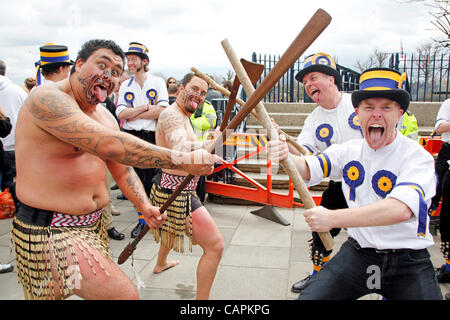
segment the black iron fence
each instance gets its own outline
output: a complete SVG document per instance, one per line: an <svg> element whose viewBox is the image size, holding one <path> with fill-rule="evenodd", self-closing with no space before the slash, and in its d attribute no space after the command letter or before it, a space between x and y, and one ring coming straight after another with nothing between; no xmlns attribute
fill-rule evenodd
<svg viewBox="0 0 450 320"><path fill-rule="evenodd" d="M409 87L412 101L434 101L439 102L450 98L449 72L450 68L450 54L416 55L412 54L408 55L402 55L398 53L393 53L389 61L389 67L397 70L401 72L406 72L409 80Z"/></svg>
<svg viewBox="0 0 450 320"><path fill-rule="evenodd" d="M264 102L313 102L305 92L303 85L294 78L297 73L303 68L303 60L298 59L291 67L267 94L264 99ZM359 73L349 68L337 64L337 69L341 75L342 79L342 90L350 92L359 88ZM259 54L253 53L252 56L252 62L263 64L265 67L261 79L263 79L270 71L280 58L280 56L274 55ZM261 80L256 84L260 83Z"/></svg>
<svg viewBox="0 0 450 320"><path fill-rule="evenodd" d="M408 88L410 92L412 101L443 101L450 98L450 85L449 81L450 57L450 53L421 56L412 54L403 56L397 53L393 53L389 61L389 67L397 70L401 72L406 72L408 77ZM299 58L286 73L267 94L264 99L264 102L311 102L311 100L305 93L303 85L294 79L297 72L303 68L303 59ZM343 91L350 92L359 89L359 81L360 73L349 68L337 64L337 69L341 75ZM252 55L252 62L263 64L265 67L261 79L267 75L280 58L280 55L262 54L256 54L255 51Z"/></svg>

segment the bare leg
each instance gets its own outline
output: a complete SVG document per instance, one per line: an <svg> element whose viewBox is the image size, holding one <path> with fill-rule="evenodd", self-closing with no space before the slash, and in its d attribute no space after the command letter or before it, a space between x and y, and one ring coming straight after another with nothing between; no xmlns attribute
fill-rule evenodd
<svg viewBox="0 0 450 320"><path fill-rule="evenodd" d="M160 248L158 254L157 262L153 270L154 273L160 273L179 264L179 261L175 260L176 261L167 261L167 258L169 253L171 249L168 248L160 244Z"/></svg>
<svg viewBox="0 0 450 320"><path fill-rule="evenodd" d="M197 287L196 300L204 300L209 299L209 295L217 270L223 251L224 245L222 236L215 223L208 212L205 207L200 207L192 213L193 227L193 240L201 246L203 250L203 254L198 264L197 271Z"/></svg>
<svg viewBox="0 0 450 320"><path fill-rule="evenodd" d="M73 293L84 299L89 299L104 300L109 299L126 300L139 299L136 287L120 268L110 259L95 249L90 248L90 253L86 248L75 246L75 250L79 264L79 270L82 276L82 280L78 283L74 274L74 280L71 284L73 288ZM87 261L84 252L89 259ZM89 264L89 260L92 265Z"/></svg>

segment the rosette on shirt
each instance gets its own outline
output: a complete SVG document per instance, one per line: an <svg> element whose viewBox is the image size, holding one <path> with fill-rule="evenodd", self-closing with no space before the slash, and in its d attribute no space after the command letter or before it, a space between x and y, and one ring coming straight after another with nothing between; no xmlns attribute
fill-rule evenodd
<svg viewBox="0 0 450 320"><path fill-rule="evenodd" d="M318 140L326 143L328 147L331 145L331 137L332 139L334 133L333 128L330 124L326 123L325 123L318 126L315 133Z"/></svg>
<svg viewBox="0 0 450 320"><path fill-rule="evenodd" d="M349 126L353 129L358 130L360 131L361 135L363 135L362 130L360 123L359 118L356 113L357 112L353 112L349 117L348 122Z"/></svg>
<svg viewBox="0 0 450 320"><path fill-rule="evenodd" d="M381 170L377 172L376 172L372 178L372 187L376 194L383 198L385 198L392 190L396 183L397 176L391 172L386 170Z"/></svg>
<svg viewBox="0 0 450 320"><path fill-rule="evenodd" d="M344 166L343 171L343 176L345 183L349 186L350 190L349 200L355 201L356 196L355 193L356 188L362 184L364 180L365 175L365 171L361 163L357 161L351 161Z"/></svg>
<svg viewBox="0 0 450 320"><path fill-rule="evenodd" d="M126 92L124 95L124 99L126 103L130 105L131 107L135 107L133 105L133 102L135 98L135 96L133 92Z"/></svg>
<svg viewBox="0 0 450 320"><path fill-rule="evenodd" d="M146 93L146 95L149 100L150 105L155 105L157 104L156 100L157 96L157 91L154 89L149 89Z"/></svg>

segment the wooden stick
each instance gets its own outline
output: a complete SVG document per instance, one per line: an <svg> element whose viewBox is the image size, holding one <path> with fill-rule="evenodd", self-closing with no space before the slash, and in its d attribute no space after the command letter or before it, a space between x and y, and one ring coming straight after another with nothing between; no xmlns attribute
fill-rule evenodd
<svg viewBox="0 0 450 320"><path fill-rule="evenodd" d="M292 180L295 188L299 194L306 209L313 208L315 207L315 203L312 198L294 163L293 159L288 154L288 158L281 162L283 168ZM248 95L253 96L255 91L239 59L229 43L227 39L222 41L222 45L244 89ZM254 109L263 125L267 129L269 140L278 140L279 137L277 132L270 120L270 118L261 102L259 102ZM331 250L334 245L334 240L329 232L318 232L319 235L326 249Z"/></svg>
<svg viewBox="0 0 450 320"><path fill-rule="evenodd" d="M208 82L208 84L224 95L228 97L231 95L230 91L225 88L217 83L212 78L193 67L190 69L199 77L203 79ZM310 154L304 147L297 143L297 141L291 136L287 134L282 130L280 129L278 134L283 134L287 137L287 142L290 144L298 151L303 155ZM240 98L236 98L236 102L241 106L245 106L245 102ZM260 123L261 121L256 112L252 109L251 113Z"/></svg>

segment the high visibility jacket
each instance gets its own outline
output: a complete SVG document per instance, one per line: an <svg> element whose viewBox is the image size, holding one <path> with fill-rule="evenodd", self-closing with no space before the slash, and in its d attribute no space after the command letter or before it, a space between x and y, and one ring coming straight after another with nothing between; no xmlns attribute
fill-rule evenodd
<svg viewBox="0 0 450 320"><path fill-rule="evenodd" d="M416 117L411 113L409 111L405 111L403 115L399 122L398 127L402 135L403 135L411 139L419 142L418 126Z"/></svg>
<svg viewBox="0 0 450 320"><path fill-rule="evenodd" d="M201 107L197 109L195 113L191 115L190 119L195 133L198 141L206 141L209 134L209 130L214 129L216 125L217 115L213 105L206 101L205 101Z"/></svg>

